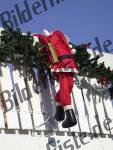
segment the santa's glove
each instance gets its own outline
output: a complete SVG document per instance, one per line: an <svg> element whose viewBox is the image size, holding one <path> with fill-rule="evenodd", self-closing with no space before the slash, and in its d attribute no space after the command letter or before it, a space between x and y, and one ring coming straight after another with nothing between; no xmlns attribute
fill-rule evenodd
<svg viewBox="0 0 113 150"><path fill-rule="evenodd" d="M72 54L76 54L76 50L77 49L73 48L72 44L69 44L70 49L71 47L71 52Z"/></svg>
<svg viewBox="0 0 113 150"><path fill-rule="evenodd" d="M76 49L72 48L74 49L71 49L71 52L73 55L76 54Z"/></svg>
<svg viewBox="0 0 113 150"><path fill-rule="evenodd" d="M36 37L34 33L32 36L33 36L33 47L37 42L38 44L39 40L37 36Z"/></svg>

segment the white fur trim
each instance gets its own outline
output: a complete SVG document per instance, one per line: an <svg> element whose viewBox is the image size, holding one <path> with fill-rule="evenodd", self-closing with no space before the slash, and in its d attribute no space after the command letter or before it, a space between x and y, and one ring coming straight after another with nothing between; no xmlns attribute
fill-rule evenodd
<svg viewBox="0 0 113 150"><path fill-rule="evenodd" d="M80 72L75 68L61 68L54 70L55 69L51 69L51 72L73 72L77 74Z"/></svg>
<svg viewBox="0 0 113 150"><path fill-rule="evenodd" d="M64 111L71 109L72 109L72 105L68 105L64 106Z"/></svg>
<svg viewBox="0 0 113 150"><path fill-rule="evenodd" d="M73 47L70 43L69 46L71 49Z"/></svg>
<svg viewBox="0 0 113 150"><path fill-rule="evenodd" d="M51 69L51 72L55 72L55 70L53 69Z"/></svg>
<svg viewBox="0 0 113 150"><path fill-rule="evenodd" d="M69 43L70 42L70 38L65 34L64 35L65 37L67 42Z"/></svg>
<svg viewBox="0 0 113 150"><path fill-rule="evenodd" d="M46 29L43 30L44 35L49 36L51 33Z"/></svg>
<svg viewBox="0 0 113 150"><path fill-rule="evenodd" d="M62 106L61 103L57 102L56 103L55 102L56 106Z"/></svg>

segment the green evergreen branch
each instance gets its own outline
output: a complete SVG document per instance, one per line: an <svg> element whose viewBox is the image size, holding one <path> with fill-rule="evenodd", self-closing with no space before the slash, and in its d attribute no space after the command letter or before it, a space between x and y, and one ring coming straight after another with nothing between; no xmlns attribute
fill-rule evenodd
<svg viewBox="0 0 113 150"><path fill-rule="evenodd" d="M30 32L29 32L25 35L22 34L20 30L18 31L14 31L10 29L7 29L1 32L0 40L1 38L0 53L0 62L7 62L7 58L9 58L17 70L19 67L20 69L19 65L25 65L27 71L27 75L30 76L30 70L31 67L35 67L43 73L45 69L49 70L47 54L43 53L43 49L49 45L45 44L43 45L39 42L37 42L33 47L33 37L32 37ZM98 63L99 55L92 59L90 58L91 56L87 51L87 44L75 45L72 43L71 43L73 47L72 48L76 49L76 53L74 56L77 61L79 65L80 73L79 75L84 76L86 76L90 78L95 78L98 80L102 78L102 77L106 77L113 85L113 70L110 69L110 67L106 68L104 64L105 63ZM15 56L18 55L18 57Z"/></svg>

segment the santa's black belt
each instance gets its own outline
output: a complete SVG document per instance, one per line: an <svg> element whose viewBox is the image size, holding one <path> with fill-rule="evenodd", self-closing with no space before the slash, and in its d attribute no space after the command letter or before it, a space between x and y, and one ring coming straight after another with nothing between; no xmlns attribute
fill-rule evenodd
<svg viewBox="0 0 113 150"><path fill-rule="evenodd" d="M71 59L75 58L74 57L74 55L70 54L64 54L66 55L62 55L58 57L59 62L60 61L66 58Z"/></svg>

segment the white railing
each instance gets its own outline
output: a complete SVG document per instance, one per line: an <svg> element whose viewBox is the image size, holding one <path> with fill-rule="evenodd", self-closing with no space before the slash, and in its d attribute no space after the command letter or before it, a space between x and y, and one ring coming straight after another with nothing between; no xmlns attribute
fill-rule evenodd
<svg viewBox="0 0 113 150"><path fill-rule="evenodd" d="M107 134L112 135L113 133L113 105L112 100L110 100L109 94L108 90L104 88L96 82L96 79L88 79L85 77L79 77L79 76L75 78L75 84L73 88L72 97L72 101L74 110L78 121L77 125L69 129L62 128L61 123L57 123L54 118L55 109L54 100L54 96L56 91L58 90L59 86L56 81L55 84L51 83L48 76L46 87L39 85L37 87L37 92L35 92L32 80L26 81L22 76L20 77L18 71L12 70L12 65L8 64L7 66L1 66L1 73L0 77L1 91L3 97L1 97L0 122L0 128L3 129L25 130L40 131L52 131L52 130L56 131L67 132L90 133ZM37 70L34 70L36 74ZM28 95L29 92L29 97Z"/></svg>

